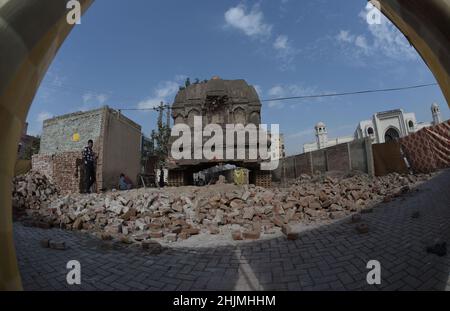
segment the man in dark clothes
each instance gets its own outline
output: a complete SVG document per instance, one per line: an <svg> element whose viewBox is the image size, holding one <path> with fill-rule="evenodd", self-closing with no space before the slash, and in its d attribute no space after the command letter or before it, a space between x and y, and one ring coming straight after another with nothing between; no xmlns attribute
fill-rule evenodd
<svg viewBox="0 0 450 311"><path fill-rule="evenodd" d="M85 190L84 188L85 193L90 193L92 185L95 183L95 154L93 151L93 142L94 141L90 140L88 142L88 146L87 146L83 149L82 156L85 169L85 178L84 182Z"/></svg>
<svg viewBox="0 0 450 311"><path fill-rule="evenodd" d="M165 186L165 181L163 180L165 180L163 167L160 167L159 185L161 189L162 188Z"/></svg>

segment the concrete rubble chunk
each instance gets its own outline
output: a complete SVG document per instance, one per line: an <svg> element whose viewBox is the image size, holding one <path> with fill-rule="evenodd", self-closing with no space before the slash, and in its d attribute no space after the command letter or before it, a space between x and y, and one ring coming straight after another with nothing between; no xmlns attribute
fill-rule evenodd
<svg viewBox="0 0 450 311"><path fill-rule="evenodd" d="M40 241L40 245L44 248L49 248L50 246L50 240L48 239L44 239Z"/></svg>
<svg viewBox="0 0 450 311"><path fill-rule="evenodd" d="M149 239L166 238L160 242L187 239L202 232L209 235L231 234L232 240L251 239L259 239L262 232L269 233L279 232L279 227L289 240L299 237L288 228L295 223L308 224L339 219L352 214L351 223L361 222L361 213L371 212L375 205L390 201L412 191L418 183L433 177L429 174L406 175L392 174L380 177L373 177L360 173L336 175L303 175L295 181L290 182L286 188L264 188L251 185L238 186L230 184L209 185L204 187L184 187L174 190L169 188L157 189L139 189L127 191L112 191L95 194L61 194L49 179L39 173L32 171L27 174L13 178L13 210L21 215L24 223L46 229L56 227L68 230L84 230L104 240L120 241L124 236L137 245ZM369 231L359 223L356 230L362 233ZM414 213L411 217L416 218Z"/></svg>
<svg viewBox="0 0 450 311"><path fill-rule="evenodd" d="M176 242L177 240L177 234L173 233L168 233L170 234L165 235L165 237L164 237L167 242Z"/></svg>
<svg viewBox="0 0 450 311"><path fill-rule="evenodd" d="M351 221L354 223L360 222L362 219L362 218L361 214L356 214L352 215Z"/></svg>
<svg viewBox="0 0 450 311"><path fill-rule="evenodd" d="M330 214L330 218L333 219L337 219L344 218L346 215L347 214L343 211L334 211L336 212L331 212Z"/></svg>
<svg viewBox="0 0 450 311"><path fill-rule="evenodd" d="M151 238L162 238L164 235L162 231L151 231L149 234Z"/></svg>
<svg viewBox="0 0 450 311"><path fill-rule="evenodd" d="M363 223L360 224L356 226L356 231L361 234L364 234L369 232L369 228L367 224Z"/></svg>
<svg viewBox="0 0 450 311"><path fill-rule="evenodd" d="M282 228L282 233L286 236L287 240L294 241L292 240L297 240L299 236L299 234L295 232L294 233L292 229L288 224L284 224Z"/></svg>
<svg viewBox="0 0 450 311"><path fill-rule="evenodd" d="M242 232L239 230L234 230L232 233L232 239L236 241L239 240L243 240Z"/></svg>
<svg viewBox="0 0 450 311"><path fill-rule="evenodd" d="M146 250L153 254L158 254L162 252L162 248L161 244L155 241L150 240L146 240L141 242L142 249Z"/></svg>
<svg viewBox="0 0 450 311"><path fill-rule="evenodd" d="M260 232L252 230L253 231L245 231L242 233L242 237L245 239L254 240L256 240L260 238Z"/></svg>
<svg viewBox="0 0 450 311"><path fill-rule="evenodd" d="M208 229L209 233L213 235L216 235L220 233L220 231L219 227L214 225L210 225Z"/></svg>
<svg viewBox="0 0 450 311"><path fill-rule="evenodd" d="M245 201L247 201L251 194L249 191L245 191L242 196L242 200Z"/></svg>
<svg viewBox="0 0 450 311"><path fill-rule="evenodd" d="M243 218L245 219L252 220L255 213L255 211L253 207L248 207L244 208Z"/></svg>
<svg viewBox="0 0 450 311"><path fill-rule="evenodd" d="M66 245L64 241L60 241L50 240L49 243L49 248L57 250L64 250L66 249Z"/></svg>

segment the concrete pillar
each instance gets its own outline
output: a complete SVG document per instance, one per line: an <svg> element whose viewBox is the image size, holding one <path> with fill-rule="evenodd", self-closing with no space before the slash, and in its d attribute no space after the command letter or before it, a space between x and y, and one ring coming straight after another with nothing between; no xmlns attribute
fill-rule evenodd
<svg viewBox="0 0 450 311"><path fill-rule="evenodd" d="M374 160L373 156L372 143L370 138L365 138L364 142L365 144L366 159L367 167L367 171L368 175L372 177L375 176Z"/></svg>
<svg viewBox="0 0 450 311"><path fill-rule="evenodd" d="M381 6L381 10L403 33L421 56L434 75L440 86L447 101L448 106L450 107L450 58L447 56L450 55L449 33L450 25L450 0L378 0Z"/></svg>
<svg viewBox="0 0 450 311"><path fill-rule="evenodd" d="M68 11L66 7L67 2L58 0L2 0L0 4L0 126L0 145L2 149L0 155L0 290L20 290L22 286L18 268L12 234L12 187L11 183L17 152L17 146L28 111L29 107L42 80L52 60L73 26L68 24L66 19ZM93 0L80 0L83 13L90 5Z"/></svg>
<svg viewBox="0 0 450 311"><path fill-rule="evenodd" d="M348 157L349 171L352 171L352 165L351 150L351 144L350 142L348 143L347 144Z"/></svg>

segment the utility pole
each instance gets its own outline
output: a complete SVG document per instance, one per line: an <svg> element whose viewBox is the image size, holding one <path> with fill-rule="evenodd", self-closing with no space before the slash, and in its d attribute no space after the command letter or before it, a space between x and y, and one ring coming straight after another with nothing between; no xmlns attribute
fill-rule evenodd
<svg viewBox="0 0 450 311"><path fill-rule="evenodd" d="M285 162L284 158L281 158L280 161L281 161L282 169L282 187L286 188L287 186L287 182L286 169Z"/></svg>
<svg viewBox="0 0 450 311"><path fill-rule="evenodd" d="M158 158L159 165L163 165L168 156L168 147L170 135L170 105L165 105L162 101L159 106L153 109L158 112L157 129L152 132L152 138L155 142L155 154ZM167 122L168 123L164 124L163 119L164 111L167 107L167 111L168 109L167 116Z"/></svg>
<svg viewBox="0 0 450 311"><path fill-rule="evenodd" d="M171 109L170 105L165 106L167 107L166 124L167 128L169 128L170 130L171 126Z"/></svg>

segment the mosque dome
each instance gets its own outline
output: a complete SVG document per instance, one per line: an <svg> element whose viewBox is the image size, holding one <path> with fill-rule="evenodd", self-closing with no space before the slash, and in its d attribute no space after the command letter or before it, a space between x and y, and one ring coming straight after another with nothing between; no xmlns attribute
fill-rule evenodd
<svg viewBox="0 0 450 311"><path fill-rule="evenodd" d="M318 122L315 126L316 129L320 128L324 128L327 126L322 122Z"/></svg>

